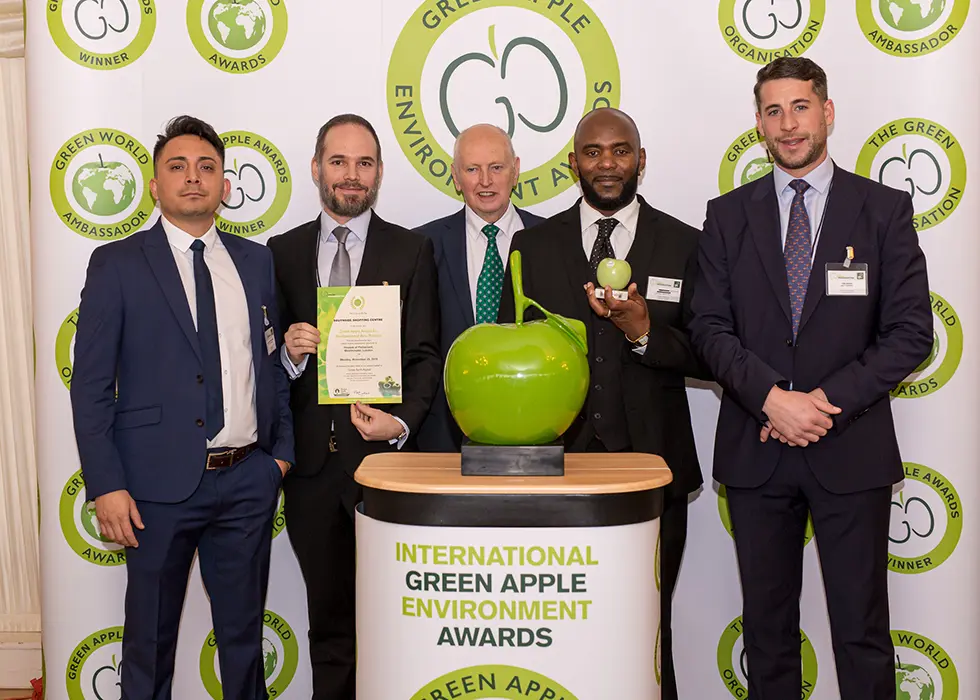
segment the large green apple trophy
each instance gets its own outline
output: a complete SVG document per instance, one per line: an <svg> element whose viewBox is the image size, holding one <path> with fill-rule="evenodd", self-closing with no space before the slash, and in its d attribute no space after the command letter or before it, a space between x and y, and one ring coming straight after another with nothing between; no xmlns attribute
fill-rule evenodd
<svg viewBox="0 0 980 700"><path fill-rule="evenodd" d="M445 390L451 412L463 432L472 442L487 445L542 445L554 442L568 429L581 409L587 394L589 376L587 335L583 322L551 313L524 295L520 251L512 251L510 259L516 314L514 324L479 324L464 331L451 346L446 361L444 375ZM545 316L544 320L524 322L524 311L530 307L536 308Z"/></svg>

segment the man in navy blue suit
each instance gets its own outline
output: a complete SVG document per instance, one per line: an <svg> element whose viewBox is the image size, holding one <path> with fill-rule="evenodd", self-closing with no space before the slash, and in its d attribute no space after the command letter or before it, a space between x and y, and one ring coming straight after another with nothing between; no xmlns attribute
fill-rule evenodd
<svg viewBox="0 0 980 700"><path fill-rule="evenodd" d="M417 229L432 240L437 264L441 323L441 351L444 359L454 341L463 331L477 323L495 322L497 314L508 254L515 233L543 221L540 217L515 207L509 197L520 175L520 161L506 132L492 124L477 124L460 133L455 143L452 175L456 188L462 192L465 204L461 210L447 217L430 222ZM439 392L419 433L417 446L423 451L440 452L460 451L463 436L449 411L441 381Z"/></svg>
<svg viewBox="0 0 980 700"><path fill-rule="evenodd" d="M172 120L156 143L151 191L163 215L151 229L97 248L91 256L79 312L71 395L76 439L89 500L93 498L102 534L126 547L127 583L123 645L122 696L128 700L166 700L170 699L179 624L192 558L197 550L203 581L210 598L224 697L246 700L266 699L262 658L263 611L268 580L272 522L282 478L294 459L288 381L277 350L281 342L272 257L267 247L216 230L214 214L231 187L223 175L224 146L212 127L185 115Z"/></svg>

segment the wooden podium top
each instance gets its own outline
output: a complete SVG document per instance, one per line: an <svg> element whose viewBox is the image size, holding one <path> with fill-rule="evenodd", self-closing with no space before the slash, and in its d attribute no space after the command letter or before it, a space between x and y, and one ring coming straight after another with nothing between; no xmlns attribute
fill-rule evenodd
<svg viewBox="0 0 980 700"><path fill-rule="evenodd" d="M565 474L561 477L527 476L462 476L461 471L461 457L459 453L401 453L397 454L377 454L366 457L355 473L356 481L367 488L405 493L444 495L467 494L523 494L527 495L612 494L646 491L663 487L672 482L672 476L663 459L656 455L637 453L578 453L565 455Z"/></svg>

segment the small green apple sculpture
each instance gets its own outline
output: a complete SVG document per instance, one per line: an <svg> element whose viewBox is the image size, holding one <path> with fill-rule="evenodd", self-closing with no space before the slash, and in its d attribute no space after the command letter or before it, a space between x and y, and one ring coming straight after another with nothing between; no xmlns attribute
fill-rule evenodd
<svg viewBox="0 0 980 700"><path fill-rule="evenodd" d="M566 431L580 411L587 394L589 375L585 326L582 322L552 314L524 295L520 251L513 251L510 258L516 312L514 324L480 324L467 329L458 337L449 350L444 371L445 388L450 410L464 434L473 442L496 445L534 445L552 442ZM525 309L533 306L544 314L546 320L523 322Z"/></svg>

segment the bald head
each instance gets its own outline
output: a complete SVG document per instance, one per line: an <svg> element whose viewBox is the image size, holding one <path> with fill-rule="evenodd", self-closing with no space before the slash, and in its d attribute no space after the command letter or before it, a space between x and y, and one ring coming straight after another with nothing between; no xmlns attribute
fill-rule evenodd
<svg viewBox="0 0 980 700"><path fill-rule="evenodd" d="M640 137L638 129L633 119L624 112L614 108L599 108L584 115L577 125L574 137L574 147L577 153L580 145L590 141L595 134L605 132L612 132L630 140L637 151L640 147Z"/></svg>
<svg viewBox="0 0 980 700"><path fill-rule="evenodd" d="M510 138L506 132L496 126L488 124L477 124L462 131L455 142L452 175L456 188L461 192L469 208L488 223L494 223L502 217L510 205L510 196L519 176L520 162L516 155Z"/></svg>
<svg viewBox="0 0 980 700"><path fill-rule="evenodd" d="M636 195L639 177L645 166L645 151L640 145L640 136L635 122L625 113L613 108L601 108L587 114L579 121L574 138L574 152L569 155L569 162L574 173L579 179L586 202L601 213L610 216L631 202Z"/></svg>

